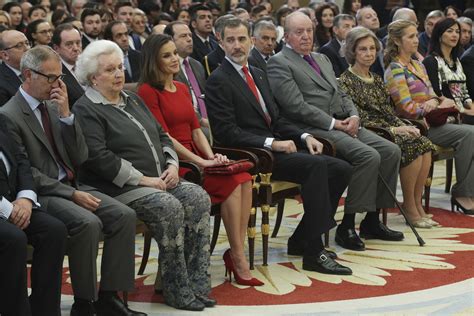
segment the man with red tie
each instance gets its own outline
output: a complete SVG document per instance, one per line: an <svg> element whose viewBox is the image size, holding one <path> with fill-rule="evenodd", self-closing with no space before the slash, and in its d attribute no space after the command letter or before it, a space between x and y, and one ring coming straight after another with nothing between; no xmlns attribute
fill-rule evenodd
<svg viewBox="0 0 474 316"><path fill-rule="evenodd" d="M206 86L206 104L215 142L221 145L239 148L252 147L266 148L272 151L275 159L275 166L272 172L272 179L300 183L304 208L304 216L288 242L288 254L303 256L303 269L329 274L347 275L352 273L351 269L336 263L336 253L325 250L321 238L323 233L335 226L334 215L339 199L347 185L351 174L351 168L346 162L332 157L322 155L322 144L309 134L279 116L278 107L274 102L265 73L259 69L248 65L248 57L251 43L248 22L236 18L226 20L221 35L223 48L226 54L221 66L214 71L208 79Z"/></svg>
<svg viewBox="0 0 474 316"><path fill-rule="evenodd" d="M88 150L80 127L69 109L67 91L63 80L61 60L58 54L49 47L40 45L28 51L23 55L20 66L24 81L17 94L1 108L0 114L8 118L8 128L29 159L39 201L45 211L65 224L68 230L69 238L67 251L74 298L71 315L146 315L129 310L117 295L117 291L128 291L134 288L134 247L136 216L134 210L91 187L80 184L77 180L78 167L88 158ZM102 258L100 288L97 292L97 273L96 260L101 233L105 236Z"/></svg>

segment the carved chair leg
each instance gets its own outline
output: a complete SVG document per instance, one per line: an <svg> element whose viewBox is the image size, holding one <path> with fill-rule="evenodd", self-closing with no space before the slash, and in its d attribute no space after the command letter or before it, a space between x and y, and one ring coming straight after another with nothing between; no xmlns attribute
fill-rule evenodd
<svg viewBox="0 0 474 316"><path fill-rule="evenodd" d="M432 181L434 168L434 162L432 162L428 178L426 179L425 186L424 197L425 195L425 211L428 212L430 211L430 189Z"/></svg>
<svg viewBox="0 0 474 316"><path fill-rule="evenodd" d="M250 269L253 270L254 268L254 263L255 245L255 241L256 231L255 227L256 223L256 207L252 207L251 209L248 226L247 231L248 242L249 252L249 261Z"/></svg>
<svg viewBox="0 0 474 316"><path fill-rule="evenodd" d="M269 215L270 205L263 205L261 206L262 214L262 224L261 229L262 233L263 255L263 265L266 266L268 265L268 253L269 231Z"/></svg>
<svg viewBox="0 0 474 316"><path fill-rule="evenodd" d="M144 245L143 254L140 267L138 273L138 275L143 275L145 269L147 264L150 252L152 235L151 230L150 232L149 230L145 232L144 237Z"/></svg>
<svg viewBox="0 0 474 316"><path fill-rule="evenodd" d="M449 193L451 188L452 181L453 165L453 159L450 159L446 160L446 180L445 189L445 193Z"/></svg>
<svg viewBox="0 0 474 316"><path fill-rule="evenodd" d="M281 224L284 211L285 201L285 199L282 199L284 200L278 202L277 207L277 216L274 229L273 230L271 237L273 238L277 237L278 232Z"/></svg>
<svg viewBox="0 0 474 316"><path fill-rule="evenodd" d="M210 250L210 251L211 256L213 252L216 245L219 233L220 228L221 218L220 214L216 214L214 217L214 223L213 234L211 239Z"/></svg>

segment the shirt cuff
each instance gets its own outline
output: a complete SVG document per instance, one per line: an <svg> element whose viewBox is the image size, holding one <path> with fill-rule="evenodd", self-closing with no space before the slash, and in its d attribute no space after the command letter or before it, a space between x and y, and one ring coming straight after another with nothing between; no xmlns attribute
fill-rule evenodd
<svg viewBox="0 0 474 316"><path fill-rule="evenodd" d="M126 182L126 184L133 185L135 186L139 184L140 181L143 176L143 172L142 174L140 171L133 167L132 166L130 171L130 175L129 179Z"/></svg>
<svg viewBox="0 0 474 316"><path fill-rule="evenodd" d="M176 160L169 158L167 159L166 160L166 165L170 164L176 166L179 170L179 164Z"/></svg>
<svg viewBox="0 0 474 316"><path fill-rule="evenodd" d="M74 115L72 112L71 115L67 117L63 118L61 117L59 118L61 122L67 125L73 125L74 121Z"/></svg>
<svg viewBox="0 0 474 316"><path fill-rule="evenodd" d="M30 190L21 190L21 191L17 193L16 199L23 198L29 199L33 204L33 208L38 208L42 206L37 202L37 195L34 191Z"/></svg>
<svg viewBox="0 0 474 316"><path fill-rule="evenodd" d="M302 140L303 144L308 136L312 136L311 134L307 133L303 133L301 136L301 142Z"/></svg>
<svg viewBox="0 0 474 316"><path fill-rule="evenodd" d="M10 216L13 209L13 204L9 202L6 198L2 197L2 198L0 201L0 217L2 217L6 219L7 220Z"/></svg>
<svg viewBox="0 0 474 316"><path fill-rule="evenodd" d="M333 130L335 123L336 120L333 118L329 127L329 130Z"/></svg>
<svg viewBox="0 0 474 316"><path fill-rule="evenodd" d="M264 144L264 148L271 150L272 150L272 144L274 140L274 138L266 138Z"/></svg>

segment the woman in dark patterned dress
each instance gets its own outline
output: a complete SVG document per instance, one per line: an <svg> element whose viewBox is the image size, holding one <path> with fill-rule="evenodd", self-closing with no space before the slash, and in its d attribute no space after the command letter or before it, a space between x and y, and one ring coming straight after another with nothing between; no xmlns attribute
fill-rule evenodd
<svg viewBox="0 0 474 316"><path fill-rule="evenodd" d="M381 77L369 71L370 66L375 62L377 52L380 48L378 39L370 30L359 26L348 33L346 40L346 58L351 67L340 76L340 85L352 99L359 111L362 127L380 127L389 129L394 138L396 144L400 147L402 152L400 176L405 208L410 222L416 227L430 228L439 224L427 216L421 203L421 199L425 181L428 175L431 163L431 155L432 143L425 137L420 135L420 131L415 127L405 123L396 116L393 108L389 101L390 96Z"/></svg>

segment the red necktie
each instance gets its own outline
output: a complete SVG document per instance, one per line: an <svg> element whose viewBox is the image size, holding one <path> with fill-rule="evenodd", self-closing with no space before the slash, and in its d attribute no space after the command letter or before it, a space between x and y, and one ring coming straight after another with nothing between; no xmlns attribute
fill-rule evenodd
<svg viewBox="0 0 474 316"><path fill-rule="evenodd" d="M67 167L59 153L55 143L51 127L50 121L49 114L44 103L41 103L37 106L41 113L41 119L44 131L53 150L57 162L65 171L67 176L67 180L72 181L74 178L74 174L72 170Z"/></svg>
<svg viewBox="0 0 474 316"><path fill-rule="evenodd" d="M252 77L250 76L249 71L247 66L243 66L242 70L244 73L246 80L247 83L250 89L256 98L257 102L261 105L263 113L264 113L266 122L270 127L271 123L271 118L265 106L260 101L260 100L256 85Z"/></svg>

